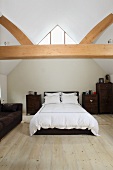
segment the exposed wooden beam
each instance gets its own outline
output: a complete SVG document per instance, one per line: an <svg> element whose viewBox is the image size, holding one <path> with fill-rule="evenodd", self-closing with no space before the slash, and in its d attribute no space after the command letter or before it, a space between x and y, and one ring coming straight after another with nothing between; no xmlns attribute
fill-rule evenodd
<svg viewBox="0 0 113 170"><path fill-rule="evenodd" d="M16 39L20 42L21 46L1 46L0 49L0 60L13 59L25 59L52 58L113 58L113 45L109 44L107 45L103 45L97 44L99 45L94 44L90 45L87 43L90 43L94 41L100 34L103 31L110 25L113 23L113 14L111 14L108 16L98 24L89 32L86 37L82 40L80 45L31 45L32 43L24 34L21 30L20 30L12 23L7 19L4 16L0 17L0 24L2 25L15 36Z"/></svg>
<svg viewBox="0 0 113 170"><path fill-rule="evenodd" d="M23 32L16 26L10 21L6 18L6 17L2 16L0 18L0 24L6 28L17 40L21 45L33 45L33 44Z"/></svg>
<svg viewBox="0 0 113 170"><path fill-rule="evenodd" d="M95 40L96 40L97 37L108 27L113 23L113 14L109 14L109 15L96 25L83 39L80 43L81 44L89 44L93 42Z"/></svg>
<svg viewBox="0 0 113 170"><path fill-rule="evenodd" d="M83 44L79 45L36 45L12 46L1 46L0 49L0 60L11 59L31 59L48 58L113 58L113 45L111 44L104 45L98 44Z"/></svg>

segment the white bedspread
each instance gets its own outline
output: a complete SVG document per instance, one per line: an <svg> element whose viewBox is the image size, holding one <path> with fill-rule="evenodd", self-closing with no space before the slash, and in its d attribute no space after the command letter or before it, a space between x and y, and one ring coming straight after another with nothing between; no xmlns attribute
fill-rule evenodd
<svg viewBox="0 0 113 170"><path fill-rule="evenodd" d="M90 114L84 109L82 108L80 104L65 104L59 103L61 104L44 104L40 110L34 115L30 122L30 127L29 125L30 132L30 136L32 136L36 131L41 129L42 128L46 129L49 128L69 129L75 128L78 129L84 129L88 128L94 135L98 136L99 127L98 124L97 120Z"/></svg>

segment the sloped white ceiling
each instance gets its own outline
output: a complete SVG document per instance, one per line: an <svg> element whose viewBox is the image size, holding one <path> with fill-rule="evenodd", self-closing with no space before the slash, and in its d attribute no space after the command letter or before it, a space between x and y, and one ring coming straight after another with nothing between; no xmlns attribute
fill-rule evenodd
<svg viewBox="0 0 113 170"><path fill-rule="evenodd" d="M107 74L111 74L112 76L113 72L113 59L94 59L102 69L106 71ZM103 44L104 41L104 44L108 44L108 41L109 39L113 39L113 23L110 27L109 25L109 29L108 27L102 34L95 42L97 44Z"/></svg>
<svg viewBox="0 0 113 170"><path fill-rule="evenodd" d="M22 61L20 60L1 60L0 63L0 74L7 75Z"/></svg>
<svg viewBox="0 0 113 170"><path fill-rule="evenodd" d="M92 28L108 15L113 12L113 1L111 0L91 0L78 0L56 0L58 1L52 0L21 0L17 1L13 0L0 0L0 12L24 32L33 43L34 44L38 44L40 41L54 26L59 25L63 28L72 39L77 43L79 43ZM10 43L8 44L10 45L18 45L17 41L13 38L12 38L11 34L6 31L5 29L0 26L1 30L1 34L2 36L0 40L0 43L3 45L5 41ZM113 32L113 26L111 26L105 31L104 32L95 43L103 43L101 44L107 43L108 39L112 38ZM111 60L99 60L95 60L104 70L105 68L106 72L113 73L113 71L109 69L108 62ZM11 60L10 63L11 65Z"/></svg>
<svg viewBox="0 0 113 170"><path fill-rule="evenodd" d="M78 0L56 0L58 1L52 0L21 0L17 1L13 0L7 1L9 0L2 0L2 8L1 13L5 16L21 29L30 39L34 44L37 44L52 28L58 24L59 25L72 37L74 41L79 43L90 30L100 21L108 15L108 14L113 12L113 1L111 0L91 0Z"/></svg>

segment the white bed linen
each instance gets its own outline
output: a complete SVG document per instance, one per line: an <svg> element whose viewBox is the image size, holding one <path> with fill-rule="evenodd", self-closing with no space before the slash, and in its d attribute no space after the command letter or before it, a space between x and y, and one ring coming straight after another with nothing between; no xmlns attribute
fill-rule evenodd
<svg viewBox="0 0 113 170"><path fill-rule="evenodd" d="M65 104L62 103L58 104L43 104L43 105L39 111L34 115L30 122L29 131L30 129L30 136L32 136L36 131L41 129L42 128L46 129L49 128L69 129L75 128L78 129L84 129L88 128L94 135L98 136L99 127L96 119L84 109L82 107L80 104Z"/></svg>

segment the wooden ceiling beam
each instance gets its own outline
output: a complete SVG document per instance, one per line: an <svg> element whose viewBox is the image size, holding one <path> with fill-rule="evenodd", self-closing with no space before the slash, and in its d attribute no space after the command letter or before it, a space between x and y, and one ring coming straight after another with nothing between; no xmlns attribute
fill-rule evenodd
<svg viewBox="0 0 113 170"><path fill-rule="evenodd" d="M89 44L93 42L95 40L96 40L97 37L108 27L113 23L113 14L109 14L109 15L96 25L83 39L80 43L81 44Z"/></svg>
<svg viewBox="0 0 113 170"><path fill-rule="evenodd" d="M79 45L36 45L12 46L1 46L0 49L0 60L13 59L32 59L49 58L113 58L113 45L111 44L104 45L100 44L83 44Z"/></svg>
<svg viewBox="0 0 113 170"><path fill-rule="evenodd" d="M17 40L21 45L33 45L33 44L23 32L16 26L10 21L6 18L6 17L2 16L0 18L0 24L6 28Z"/></svg>

